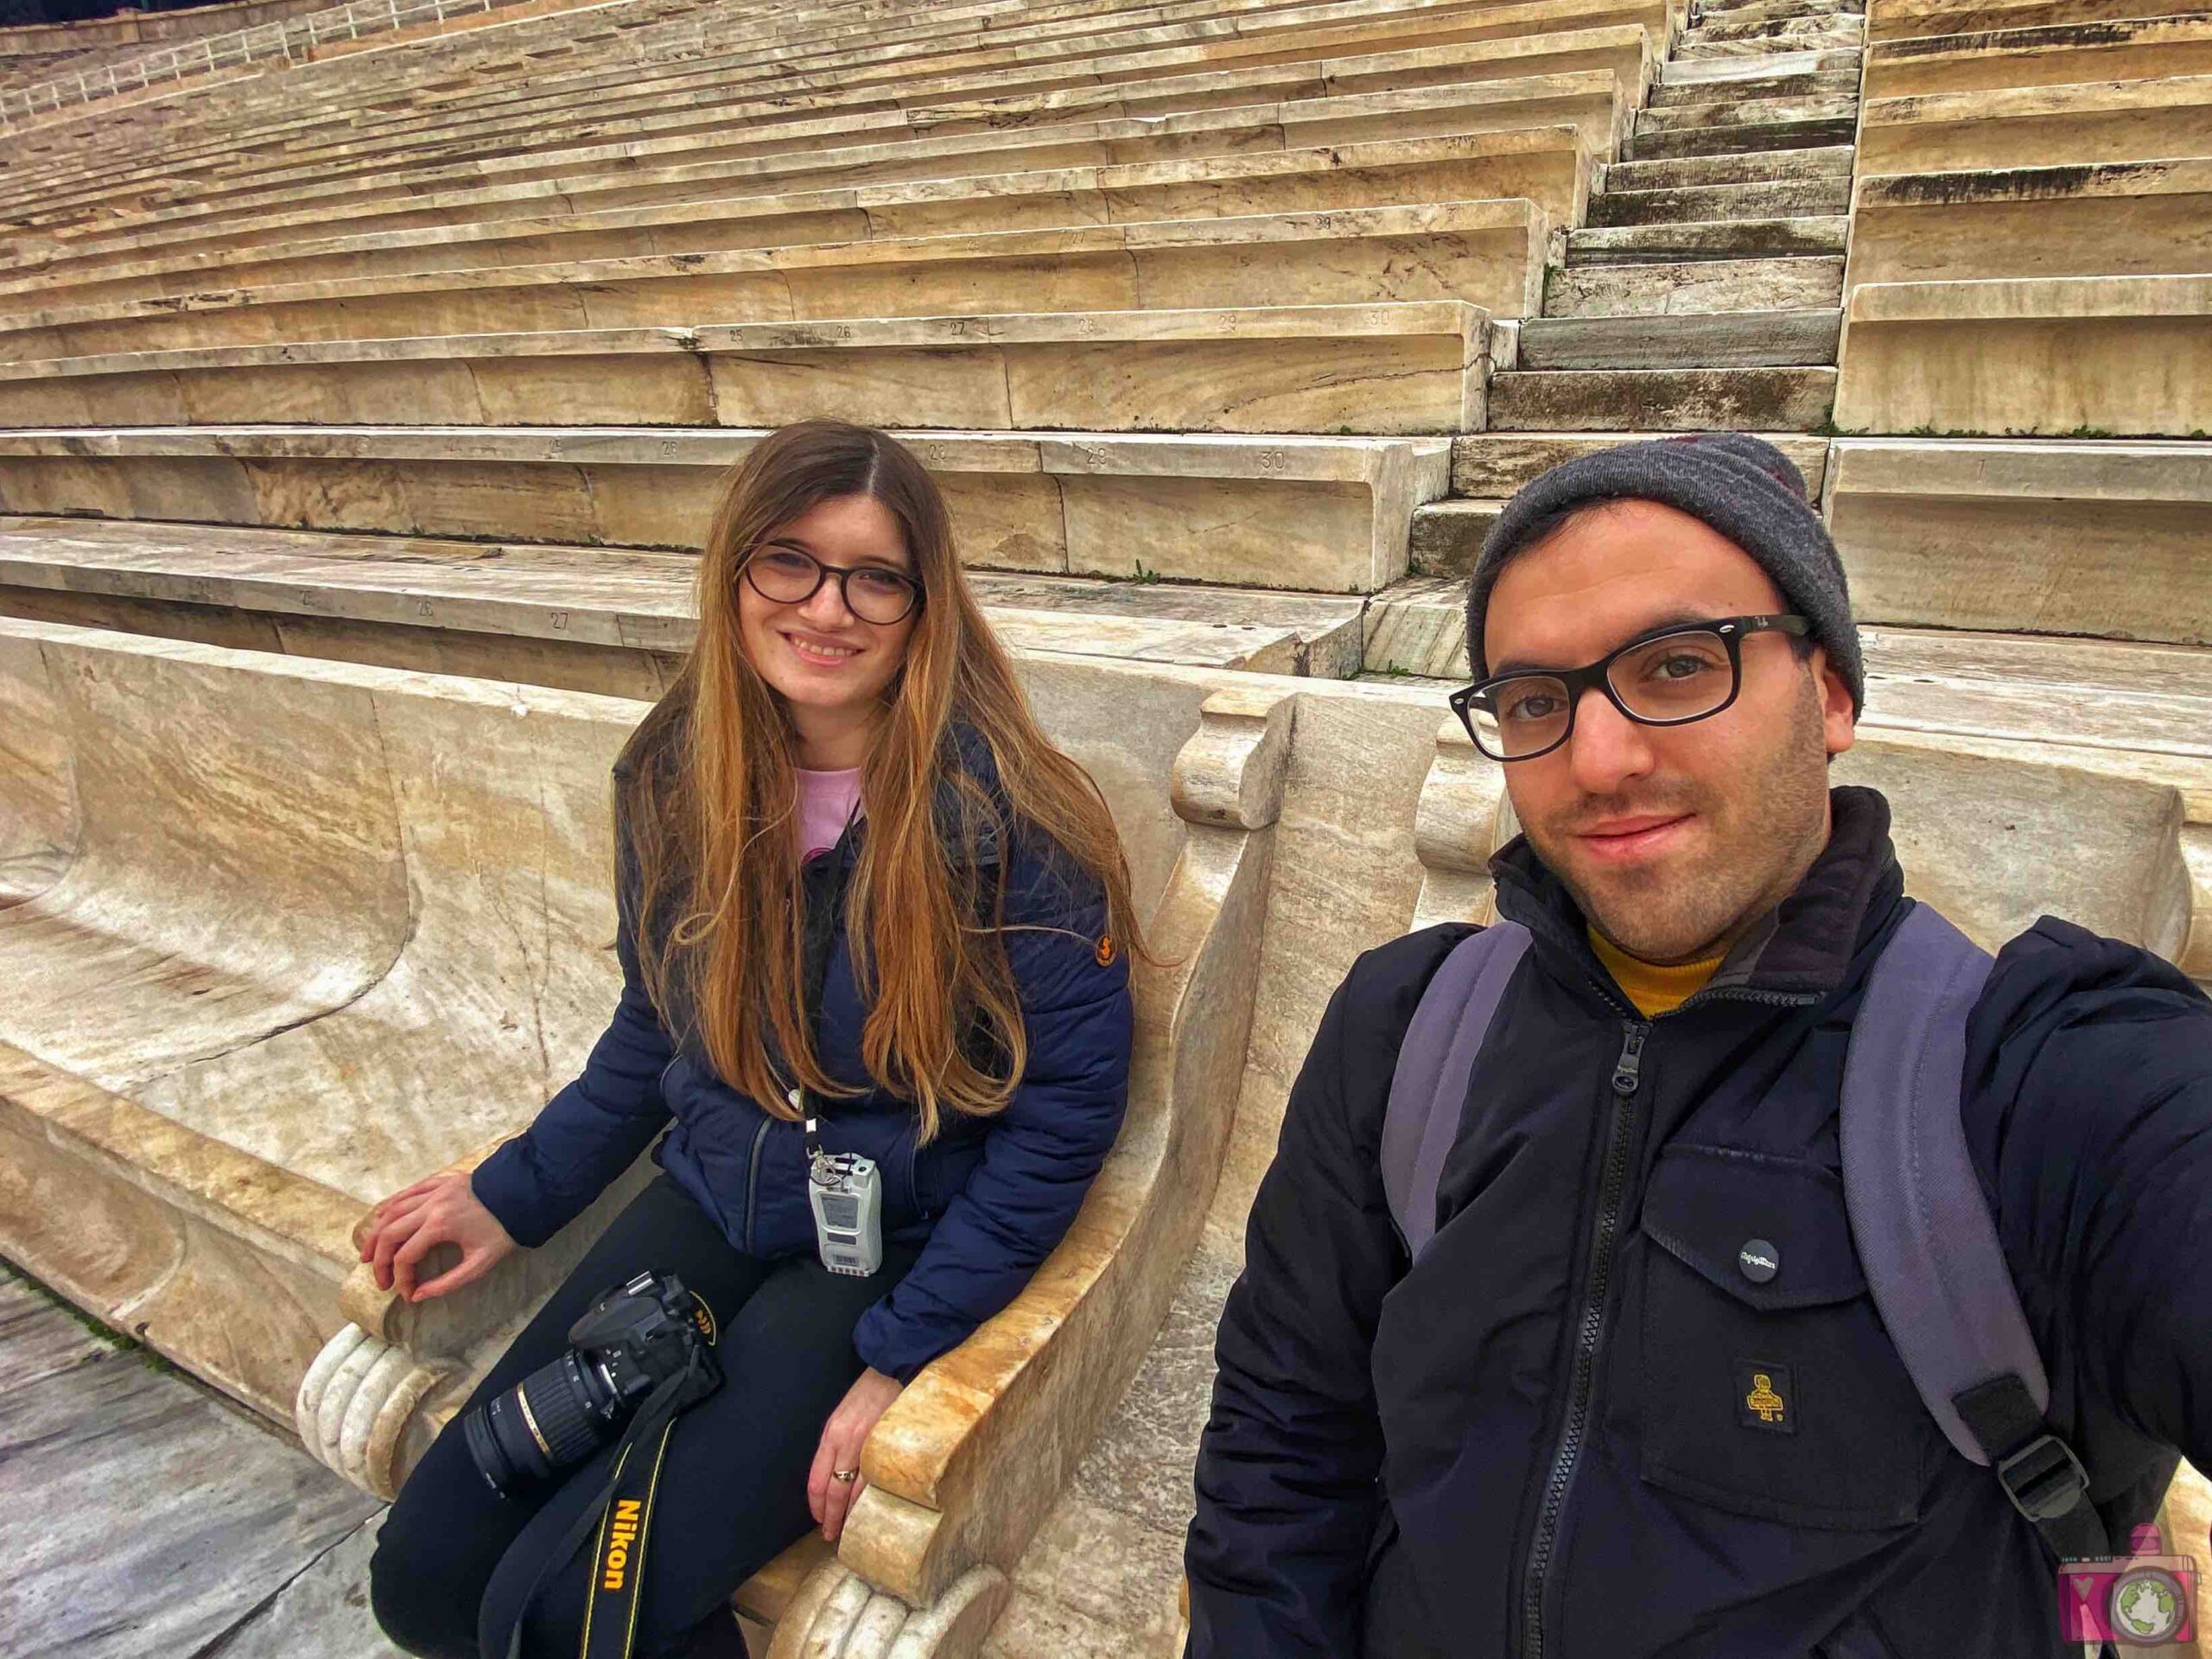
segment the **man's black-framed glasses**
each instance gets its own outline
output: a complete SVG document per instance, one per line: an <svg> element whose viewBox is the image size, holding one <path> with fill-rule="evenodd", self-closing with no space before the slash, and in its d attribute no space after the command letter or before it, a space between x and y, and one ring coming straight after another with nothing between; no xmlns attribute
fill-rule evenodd
<svg viewBox="0 0 2212 1659"><path fill-rule="evenodd" d="M829 565L805 550L788 543L771 542L760 544L747 558L741 569L745 580L763 597L779 603L802 604L810 599L826 580L836 580L846 607L862 621L880 626L896 623L910 614L922 601L923 590L918 580L906 573L880 564L842 567Z"/></svg>
<svg viewBox="0 0 2212 1659"><path fill-rule="evenodd" d="M1599 689L1624 717L1647 726L1675 726L1707 718L1730 707L1741 690L1741 642L1752 634L1773 631L1802 638L1810 632L1808 619L1793 613L1730 617L1668 625L1631 639L1605 658L1583 668L1559 671L1516 671L1489 677L1451 694L1448 701L1483 754L1500 761L1529 760L1564 745L1573 730L1576 709L1587 690Z"/></svg>

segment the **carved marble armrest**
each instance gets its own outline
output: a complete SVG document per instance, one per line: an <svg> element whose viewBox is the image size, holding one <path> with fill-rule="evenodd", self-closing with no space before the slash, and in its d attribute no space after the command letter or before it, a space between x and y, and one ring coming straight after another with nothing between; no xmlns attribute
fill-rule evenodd
<svg viewBox="0 0 2212 1659"><path fill-rule="evenodd" d="M1182 851L1148 932L1160 966L1137 964L1133 981L1138 1023L1128 1114L1121 1136L1068 1235L1014 1301L959 1347L925 1369L880 1420L862 1453L867 1483L849 1516L836 1560L817 1570L779 1620L774 1655L969 1652L1004 1597L1004 1579L1147 1351L1200 1226L1218 1173L1241 1076L1256 981L1258 936L1296 692L1287 685L1217 690L1174 764L1173 798L1185 830ZM897 1646L875 1643L874 1624Z"/></svg>
<svg viewBox="0 0 2212 1659"><path fill-rule="evenodd" d="M581 1220L538 1249L516 1250L479 1280L427 1302L409 1303L394 1290L378 1288L370 1264L353 1267L339 1291L339 1307L346 1322L311 1363L295 1399L295 1421L303 1445L321 1460L358 1486L388 1499L490 1363L582 1255L615 1208L626 1202L636 1185L634 1171L600 1198ZM438 1173L472 1171L508 1136L474 1148ZM370 1219L365 1211L352 1234L358 1249Z"/></svg>

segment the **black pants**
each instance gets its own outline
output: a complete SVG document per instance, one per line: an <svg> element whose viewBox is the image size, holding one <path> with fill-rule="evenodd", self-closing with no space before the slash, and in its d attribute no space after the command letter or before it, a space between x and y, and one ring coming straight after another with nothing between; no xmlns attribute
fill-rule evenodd
<svg viewBox="0 0 2212 1659"><path fill-rule="evenodd" d="M490 1372L463 1411L502 1391L566 1350L568 1328L601 1293L645 1269L675 1274L708 1301L720 1330L721 1389L677 1419L655 1497L633 1651L639 1655L741 1656L743 1649L726 1606L732 1592L811 1527L805 1484L825 1421L863 1369L850 1340L857 1319L911 1268L917 1249L886 1244L884 1267L868 1279L832 1274L810 1256L765 1262L734 1250L698 1205L662 1174L623 1211ZM502 1659L520 1603L550 1552L606 1481L612 1446L578 1465L563 1484L521 1501L497 1496L474 1467L456 1414L414 1470L386 1519L370 1568L376 1619L397 1646L428 1659ZM524 1654L571 1656L579 1651L589 1547L568 1567L557 1569L526 1618Z"/></svg>

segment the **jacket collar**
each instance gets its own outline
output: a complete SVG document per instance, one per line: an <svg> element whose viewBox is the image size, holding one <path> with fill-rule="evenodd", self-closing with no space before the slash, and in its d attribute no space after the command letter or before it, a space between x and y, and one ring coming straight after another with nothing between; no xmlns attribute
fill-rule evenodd
<svg viewBox="0 0 2212 1659"><path fill-rule="evenodd" d="M954 721L939 751L943 769L934 785L932 808L939 836L949 856L957 861L965 856L963 817L972 817L973 863L979 868L995 868L1005 859L1010 814L993 751L982 733L967 721ZM857 860L860 836L865 833L865 820L855 817L837 843L838 855L848 867ZM975 780L981 787L992 810L976 813L965 806L969 798L954 780L956 772Z"/></svg>
<svg viewBox="0 0 2212 1659"><path fill-rule="evenodd" d="M1864 940L1890 919L1903 895L1903 874L1890 837L1891 814L1885 797L1871 788L1843 786L1831 789L1831 837L1796 888L1737 943L1700 996L1720 988L1789 1001L1814 1001L1843 987ZM1588 947L1586 919L1573 899L1522 836L1508 843L1491 861L1500 914L1530 928L1540 949L1558 964L1564 951L1580 972L1603 986L1608 978Z"/></svg>

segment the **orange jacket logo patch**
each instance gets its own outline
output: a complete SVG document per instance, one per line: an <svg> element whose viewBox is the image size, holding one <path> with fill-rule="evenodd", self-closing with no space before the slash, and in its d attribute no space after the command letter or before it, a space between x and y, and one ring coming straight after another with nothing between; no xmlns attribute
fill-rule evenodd
<svg viewBox="0 0 2212 1659"><path fill-rule="evenodd" d="M1101 935L1095 951L1096 961L1102 966L1110 966L1116 958L1116 949L1111 935Z"/></svg>

